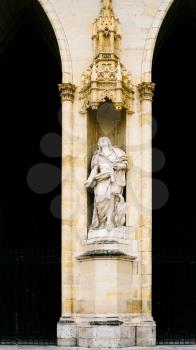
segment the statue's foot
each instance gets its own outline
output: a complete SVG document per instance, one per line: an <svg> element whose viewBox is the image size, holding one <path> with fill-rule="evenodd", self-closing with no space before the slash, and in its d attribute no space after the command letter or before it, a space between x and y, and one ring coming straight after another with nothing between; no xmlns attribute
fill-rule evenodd
<svg viewBox="0 0 196 350"><path fill-rule="evenodd" d="M99 229L99 226L95 225L92 225L88 228L91 230L95 230Z"/></svg>
<svg viewBox="0 0 196 350"><path fill-rule="evenodd" d="M108 232L112 231L113 227L113 225L112 224L108 224L107 226L107 230Z"/></svg>
<svg viewBox="0 0 196 350"><path fill-rule="evenodd" d="M105 224L101 224L99 228L101 229L105 228Z"/></svg>

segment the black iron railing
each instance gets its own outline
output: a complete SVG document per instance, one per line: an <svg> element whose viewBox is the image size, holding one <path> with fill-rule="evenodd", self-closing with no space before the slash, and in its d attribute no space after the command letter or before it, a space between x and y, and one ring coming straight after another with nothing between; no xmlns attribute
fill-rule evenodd
<svg viewBox="0 0 196 350"><path fill-rule="evenodd" d="M60 315L60 254L54 250L48 249L10 249L10 250L0 250L0 276L1 280L0 289L0 344L35 344L45 345L47 344L56 345L56 325Z"/></svg>
<svg viewBox="0 0 196 350"><path fill-rule="evenodd" d="M164 344L176 344L189 345L196 344L196 261L196 254L191 250L173 248L173 249L163 251L153 255L153 292L152 296L153 306L153 315L157 325L157 343L161 345Z"/></svg>

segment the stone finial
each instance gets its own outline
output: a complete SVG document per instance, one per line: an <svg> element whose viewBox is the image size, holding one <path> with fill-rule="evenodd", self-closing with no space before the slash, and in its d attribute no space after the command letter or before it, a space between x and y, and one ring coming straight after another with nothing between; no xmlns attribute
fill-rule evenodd
<svg viewBox="0 0 196 350"><path fill-rule="evenodd" d="M102 2L102 9L101 7L100 15L104 15L108 13L113 15L112 0L101 0Z"/></svg>
<svg viewBox="0 0 196 350"><path fill-rule="evenodd" d="M76 89L75 85L74 85L71 83L60 83L62 84L58 84L60 94L61 98L61 102L68 101L69 101L73 102L75 89Z"/></svg>
<svg viewBox="0 0 196 350"><path fill-rule="evenodd" d="M93 30L93 34L92 39L94 43L95 55L96 56L103 53L114 54L119 57L120 43L121 38L120 31L120 24L119 19L114 16L111 0L102 0L102 6L99 17L94 21Z"/></svg>
<svg viewBox="0 0 196 350"><path fill-rule="evenodd" d="M148 100L152 101L154 94L154 92L155 84L151 82L142 82L142 83L138 85L138 89L140 97L141 102L142 101L144 100Z"/></svg>

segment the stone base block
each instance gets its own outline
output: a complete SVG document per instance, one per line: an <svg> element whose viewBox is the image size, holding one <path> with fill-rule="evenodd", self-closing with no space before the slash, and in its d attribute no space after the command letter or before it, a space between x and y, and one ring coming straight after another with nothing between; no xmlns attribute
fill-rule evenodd
<svg viewBox="0 0 196 350"><path fill-rule="evenodd" d="M100 229L90 229L88 233L88 240L97 240L97 241L106 239L107 240L124 239L126 239L126 227L124 226L120 227L114 228L110 231L109 232L106 228Z"/></svg>
<svg viewBox="0 0 196 350"><path fill-rule="evenodd" d="M77 346L77 327L74 323L73 321L61 318L57 325L57 342L58 346L73 347Z"/></svg>
<svg viewBox="0 0 196 350"><path fill-rule="evenodd" d="M94 348L117 348L135 346L135 327L123 325L114 326L110 325L106 326L107 325L95 325L93 326L79 326L79 347Z"/></svg>
<svg viewBox="0 0 196 350"><path fill-rule="evenodd" d="M66 348L74 347L83 348L90 348L94 349L99 348L103 349L112 348L129 348L134 346L147 347L152 347L156 345L156 326L154 322L148 322L137 325L124 325L121 321L117 320L107 321L93 321L88 323L75 325L75 323L69 320L65 320L61 318L57 325L57 338L58 346L62 346Z"/></svg>
<svg viewBox="0 0 196 350"><path fill-rule="evenodd" d="M139 346L155 346L156 344L156 326L154 322L153 322L148 325L149 324L147 324L136 326L136 345Z"/></svg>

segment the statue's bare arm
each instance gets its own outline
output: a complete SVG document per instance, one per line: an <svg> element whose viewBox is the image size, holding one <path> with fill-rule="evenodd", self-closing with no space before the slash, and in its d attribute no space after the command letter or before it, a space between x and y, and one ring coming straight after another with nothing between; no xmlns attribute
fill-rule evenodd
<svg viewBox="0 0 196 350"><path fill-rule="evenodd" d="M85 186L88 188L91 184L95 178L98 173L98 167L96 164L91 171L91 172L88 178L85 182Z"/></svg>

